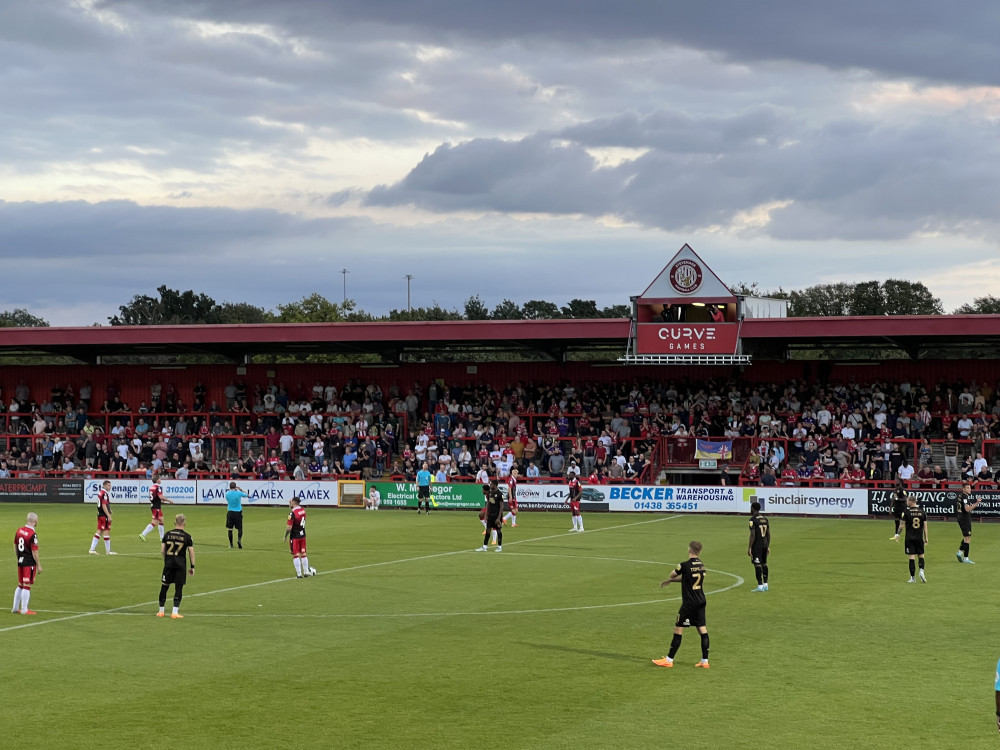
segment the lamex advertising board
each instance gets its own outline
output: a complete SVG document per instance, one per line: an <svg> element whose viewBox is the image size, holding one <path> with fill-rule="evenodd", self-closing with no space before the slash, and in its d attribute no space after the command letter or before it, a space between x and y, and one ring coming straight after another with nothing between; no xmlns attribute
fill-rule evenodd
<svg viewBox="0 0 1000 750"><path fill-rule="evenodd" d="M110 491L112 504L145 504L149 502L149 489L152 483L149 479L136 480L112 479ZM176 504L183 505L195 504L197 496L196 482L192 480L162 480L160 484L166 497ZM96 504L98 492L102 487L104 480L94 479L84 480L84 502Z"/></svg>
<svg viewBox="0 0 1000 750"><path fill-rule="evenodd" d="M481 485L473 483L434 483L430 484L431 507L442 509L477 509L483 507L484 501ZM380 494L380 507L417 508L417 484L413 482L368 482L366 486L366 494L374 486Z"/></svg>
<svg viewBox="0 0 1000 750"><path fill-rule="evenodd" d="M868 516L868 491L860 489L780 487L742 487L746 503L761 502L762 513L798 515Z"/></svg>
<svg viewBox="0 0 1000 750"><path fill-rule="evenodd" d="M569 489L567 484L547 483L532 484L521 480L517 486L517 497L519 507L535 510L568 510ZM606 498L599 486L591 486L584 484L582 488L581 501L581 511L601 512L610 510ZM502 482L498 485L502 493L506 496L507 486Z"/></svg>
<svg viewBox="0 0 1000 750"><path fill-rule="evenodd" d="M954 517L956 501L962 493L957 490L911 490L909 494L915 496L919 505L929 517ZM980 503L973 512L973 517L1000 518L1000 491L973 491L973 498ZM890 515L893 492L888 490L870 490L868 494L869 498L869 512L873 515Z"/></svg>
<svg viewBox="0 0 1000 750"><path fill-rule="evenodd" d="M625 485L602 485L586 488L593 492L599 492L606 502L610 511L621 512L632 512L749 513L749 502L743 497L743 488L722 486L667 486Z"/></svg>
<svg viewBox="0 0 1000 750"><path fill-rule="evenodd" d="M243 505L278 506L287 506L290 499L294 496L299 497L304 507L337 506L339 502L338 482L334 480L311 480L307 481L285 480L280 481L236 480L237 486L246 492L250 497L243 499ZM231 480L197 480L197 500L198 504L225 505L225 494L229 489Z"/></svg>

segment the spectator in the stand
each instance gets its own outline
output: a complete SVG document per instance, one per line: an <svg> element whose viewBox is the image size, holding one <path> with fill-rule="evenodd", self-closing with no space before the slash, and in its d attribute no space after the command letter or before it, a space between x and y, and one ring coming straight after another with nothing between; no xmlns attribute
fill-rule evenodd
<svg viewBox="0 0 1000 750"><path fill-rule="evenodd" d="M920 487L932 487L935 483L935 471L927 464L923 464L917 472L915 476L915 479Z"/></svg>
<svg viewBox="0 0 1000 750"><path fill-rule="evenodd" d="M547 454L548 462L547 461L549 475L553 477L559 477L563 475L563 471L565 464L565 460L560 446L555 440Z"/></svg>
<svg viewBox="0 0 1000 750"><path fill-rule="evenodd" d="M988 463L981 453L977 452L973 463L974 472L978 478L980 474L984 469L988 469Z"/></svg>
<svg viewBox="0 0 1000 750"><path fill-rule="evenodd" d="M954 439L953 433L948 432L942 447L944 455L944 469L950 475L953 473L958 474L959 443Z"/></svg>
<svg viewBox="0 0 1000 750"><path fill-rule="evenodd" d="M899 480L908 481L912 479L914 475L914 468L909 463L907 459L903 456L899 467L896 472L896 476Z"/></svg>
<svg viewBox="0 0 1000 750"><path fill-rule="evenodd" d="M959 471L961 479L967 481L972 479L975 474L973 460L971 455L965 457L964 461Z"/></svg>
<svg viewBox="0 0 1000 750"><path fill-rule="evenodd" d="M769 465L765 465L762 473L760 479L761 486L772 487L776 485L776 479L773 467Z"/></svg>
<svg viewBox="0 0 1000 750"><path fill-rule="evenodd" d="M530 479L538 479L540 476L540 472L534 461L529 461L525 472L525 476Z"/></svg>

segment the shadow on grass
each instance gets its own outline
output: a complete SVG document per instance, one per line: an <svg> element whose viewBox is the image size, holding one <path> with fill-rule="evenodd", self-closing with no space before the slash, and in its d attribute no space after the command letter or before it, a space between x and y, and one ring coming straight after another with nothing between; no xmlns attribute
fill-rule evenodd
<svg viewBox="0 0 1000 750"><path fill-rule="evenodd" d="M634 661L638 659L634 654L623 654L583 649L560 645L550 644L528 643L521 643L523 645L538 649L570 653L591 656L618 661Z"/></svg>

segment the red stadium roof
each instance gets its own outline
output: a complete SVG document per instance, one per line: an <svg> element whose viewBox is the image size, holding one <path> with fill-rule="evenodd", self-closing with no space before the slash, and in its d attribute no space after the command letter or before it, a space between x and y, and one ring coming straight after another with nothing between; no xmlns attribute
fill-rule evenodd
<svg viewBox="0 0 1000 750"><path fill-rule="evenodd" d="M55 354L94 362L97 356L201 353L223 355L237 360L248 354L306 354L311 353L378 354L392 359L405 352L434 352L446 347L457 352L508 351L535 352L554 358L570 351L607 351L610 359L624 353L630 329L629 319L589 319L585 320L395 322L235 325L143 326L60 328L0 328L0 353ZM896 345L916 356L921 347L949 345L1000 347L1000 315L972 315L964 316L926 316L745 319L741 329L745 352L779 359L783 350L808 346L849 346Z"/></svg>

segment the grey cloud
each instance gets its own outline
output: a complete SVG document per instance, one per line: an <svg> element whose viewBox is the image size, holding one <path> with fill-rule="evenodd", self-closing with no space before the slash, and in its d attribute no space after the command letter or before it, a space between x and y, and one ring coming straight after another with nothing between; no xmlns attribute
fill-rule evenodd
<svg viewBox="0 0 1000 750"><path fill-rule="evenodd" d="M372 24L414 29L430 39L456 35L480 39L556 39L581 44L596 40L657 39L668 43L717 51L739 60L797 60L839 68L866 68L894 75L994 84L1000 64L1000 48L994 34L1000 23L1000 8L988 0L958 0L949 4L926 0L844 0L838 3L803 3L796 0L779 0L765 4L728 0L711 3L651 3L644 0L628 0L614 4L578 4L569 9L565 3L548 0L513 0L501 3L471 3L458 0L335 0L297 0L281 3L220 0L173 2L154 0L161 11L246 22L272 21L305 34L325 31L344 24ZM107 6L130 5L132 0L107 2Z"/></svg>
<svg viewBox="0 0 1000 750"><path fill-rule="evenodd" d="M871 121L840 119L809 126L793 114L758 107L738 116L696 118L672 112L622 116L516 141L482 139L456 146L444 146L429 154L399 183L372 190L368 202L381 205L410 204L445 213L456 209L599 215L610 214L674 232L730 222L740 212L777 201L794 201L792 205L774 212L765 233L785 239L829 237L857 239L897 238L924 231L956 231L974 225L999 240L995 225L1000 191L1000 178L991 167L999 155L994 124L969 116L930 119L914 125L888 125ZM643 156L614 168L599 168L583 147L620 146L651 149ZM566 138L577 139L568 146L555 145Z"/></svg>

